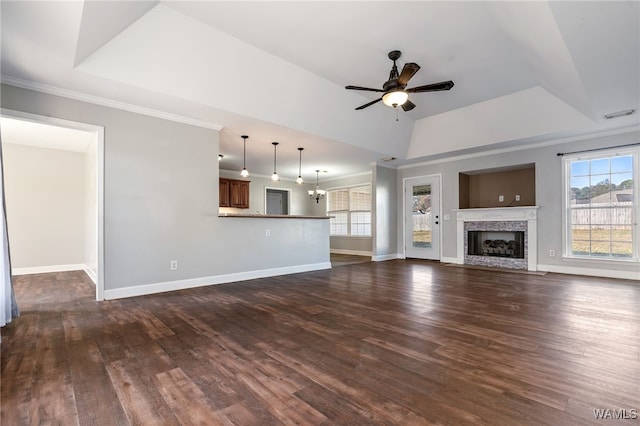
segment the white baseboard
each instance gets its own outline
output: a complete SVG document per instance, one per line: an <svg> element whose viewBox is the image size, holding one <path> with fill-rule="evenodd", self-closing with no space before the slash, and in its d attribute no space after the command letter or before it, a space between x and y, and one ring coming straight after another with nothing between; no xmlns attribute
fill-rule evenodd
<svg viewBox="0 0 640 426"><path fill-rule="evenodd" d="M105 289L104 294L105 300L109 300L123 298L139 296L198 287L234 282L267 277L327 269L331 268L331 262L324 262L322 263L310 264L260 270L197 278L164 282L113 289Z"/></svg>
<svg viewBox="0 0 640 426"><path fill-rule="evenodd" d="M92 269L87 265L85 264L83 267L84 272L87 274L94 284L95 285L97 285L97 278L96 271Z"/></svg>
<svg viewBox="0 0 640 426"><path fill-rule="evenodd" d="M537 264L537 270L540 271L558 273L590 276L610 278L636 280L640 280L640 273L633 271L625 271L606 269L601 269L578 267L551 265Z"/></svg>
<svg viewBox="0 0 640 426"><path fill-rule="evenodd" d="M42 273L63 272L81 270L85 269L85 264L67 264L65 265L50 265L46 266L34 267L12 268L12 275L16 276L19 275L37 274Z"/></svg>
<svg viewBox="0 0 640 426"><path fill-rule="evenodd" d="M373 256L372 257L372 261L382 261L391 260L402 259L405 257L400 254L396 253L392 253L392 254Z"/></svg>
<svg viewBox="0 0 640 426"><path fill-rule="evenodd" d="M372 252L370 251L347 250L341 249L330 249L330 253L338 254L353 255L368 256L372 256Z"/></svg>
<svg viewBox="0 0 640 426"><path fill-rule="evenodd" d="M460 262L457 257L446 257L442 256L440 260L441 263L448 263L457 264L461 264L464 262Z"/></svg>

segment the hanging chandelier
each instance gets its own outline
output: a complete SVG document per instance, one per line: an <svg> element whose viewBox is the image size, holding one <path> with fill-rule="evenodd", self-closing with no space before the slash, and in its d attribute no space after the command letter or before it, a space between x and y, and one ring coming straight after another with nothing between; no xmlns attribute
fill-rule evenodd
<svg viewBox="0 0 640 426"><path fill-rule="evenodd" d="M326 191L319 188L319 174L320 170L316 170L316 186L315 190L309 190L308 192L310 199L315 200L317 204L318 202L319 204L319 200L323 199L325 196Z"/></svg>

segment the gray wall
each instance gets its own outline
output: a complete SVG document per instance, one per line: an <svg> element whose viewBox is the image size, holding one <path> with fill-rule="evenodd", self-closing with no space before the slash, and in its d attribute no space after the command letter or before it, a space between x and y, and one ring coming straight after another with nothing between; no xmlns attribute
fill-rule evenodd
<svg viewBox="0 0 640 426"><path fill-rule="evenodd" d="M329 261L328 220L276 219L239 219L218 217L218 135L216 131L9 86L2 85L2 108L97 125L105 127L104 230L105 262L104 266L106 297L109 290L252 271L323 264ZM170 260L178 260L178 271L169 271ZM265 235L265 227L270 229L270 238Z"/></svg>
<svg viewBox="0 0 640 426"><path fill-rule="evenodd" d="M401 169L398 172L397 191L402 194L403 178L442 173L442 215L450 214L450 219L442 222L443 242L442 257L456 258L456 214L454 210L458 208L458 174L465 171L497 168L528 163L536 163L536 203L540 207L538 211L538 264L574 268L597 268L603 270L613 270L634 272L638 270L639 263L613 262L586 260L562 259L563 244L562 235L562 189L564 182L562 175L562 159L555 154L559 152L567 152L637 143L640 137L640 132L635 132L596 138L518 151L489 155L475 156L471 158L438 162L433 164ZM402 217L402 200L398 201L398 217ZM397 225L398 235L402 235L402 221L398 220ZM403 239L398 239L398 253L402 252ZM556 257L548 257L551 249L556 250Z"/></svg>
<svg viewBox="0 0 640 426"><path fill-rule="evenodd" d="M331 250L337 252L358 252L364 254L373 254L373 237L330 236L330 244ZM365 174L337 179L327 180L321 183L320 187L328 190L359 185L372 184L372 191L375 192L375 188L372 181L372 174L367 173ZM373 210L375 210L375 197L372 197L372 222L374 214ZM326 215L326 199L319 203L324 205L323 207ZM372 234L376 233L375 222L372 225Z"/></svg>
<svg viewBox="0 0 640 426"><path fill-rule="evenodd" d="M3 143L4 167L8 228L13 268L28 268L51 267L67 265L80 265L84 264L85 230L85 157L83 153Z"/></svg>
<svg viewBox="0 0 640 426"><path fill-rule="evenodd" d="M398 200L397 191L397 174L396 170L380 166L374 166L373 183L373 199L374 209L373 220L374 224L373 247L373 257L396 257L398 253L397 229L396 224L398 220L398 211L396 207L403 200Z"/></svg>

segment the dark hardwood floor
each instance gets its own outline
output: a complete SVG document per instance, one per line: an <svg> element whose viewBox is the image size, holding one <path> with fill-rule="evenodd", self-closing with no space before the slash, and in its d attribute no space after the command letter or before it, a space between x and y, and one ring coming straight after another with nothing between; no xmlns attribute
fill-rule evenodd
<svg viewBox="0 0 640 426"><path fill-rule="evenodd" d="M519 425L640 424L640 380L640 282L553 274L541 276L447 267L434 262L399 260L348 265L329 270L283 276L99 303L94 301L94 287L82 272L19 276L14 280L22 315L2 330L1 361L1 425L45 424L118 425L225 424L248 425L293 424L355 425L384 424ZM600 412L609 419L596 420L593 409L611 410ZM611 420L622 415L627 420Z"/></svg>
<svg viewBox="0 0 640 426"><path fill-rule="evenodd" d="M371 262L371 256L353 255L342 254L334 253L330 253L330 262L332 267L356 264L361 263Z"/></svg>

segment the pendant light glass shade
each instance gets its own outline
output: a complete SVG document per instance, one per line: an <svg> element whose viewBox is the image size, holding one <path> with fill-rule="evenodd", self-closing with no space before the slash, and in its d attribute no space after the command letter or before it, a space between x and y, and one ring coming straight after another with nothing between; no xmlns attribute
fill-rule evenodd
<svg viewBox="0 0 640 426"><path fill-rule="evenodd" d="M302 177L301 176L301 159L302 151L305 149L301 147L298 148L300 156L299 165L299 174L295 182L297 183L295 184L302 184L304 181Z"/></svg>
<svg viewBox="0 0 640 426"><path fill-rule="evenodd" d="M249 177L249 173L247 169L246 168L246 142L248 138L248 136L246 135L242 135L243 141L243 168L240 174L242 178L243 177Z"/></svg>
<svg viewBox="0 0 640 426"><path fill-rule="evenodd" d="M274 181L279 181L280 179L277 173L277 145L280 143L276 142L272 142L272 144L274 147L274 171L271 177L271 180Z"/></svg>

